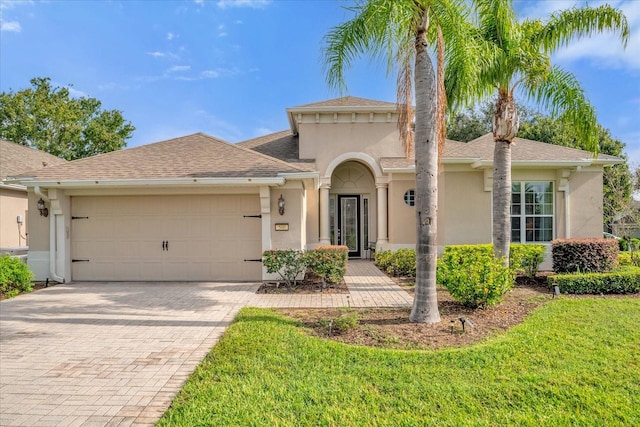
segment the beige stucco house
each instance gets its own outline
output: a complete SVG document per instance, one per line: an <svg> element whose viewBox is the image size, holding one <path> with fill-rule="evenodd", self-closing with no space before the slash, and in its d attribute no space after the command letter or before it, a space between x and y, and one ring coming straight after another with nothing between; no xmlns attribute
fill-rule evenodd
<svg viewBox="0 0 640 427"><path fill-rule="evenodd" d="M27 188L19 183L9 183L2 181L7 177L49 166L59 165L66 162L65 160L41 151L0 139L0 253L19 253L26 250L29 238L28 221L28 207Z"/></svg>
<svg viewBox="0 0 640 427"><path fill-rule="evenodd" d="M201 133L79 160L19 177L15 181L28 188L30 207L43 197L50 209L50 219L41 218L30 208L29 217L33 237L30 246L29 264L38 277L59 280L104 280L177 281L256 280L268 278L259 261L263 250L288 248L307 249L326 244L347 244L351 257L367 257L373 243L379 249L415 246L415 183L414 160L406 156L396 128L396 105L391 103L348 97L287 109L290 129L233 145ZM591 153L517 138L513 148L513 241L546 243L555 238L602 236L602 168L623 160L609 156L592 157ZM439 183L439 244L491 243L491 191L493 142L489 134L468 143L447 141Z"/></svg>

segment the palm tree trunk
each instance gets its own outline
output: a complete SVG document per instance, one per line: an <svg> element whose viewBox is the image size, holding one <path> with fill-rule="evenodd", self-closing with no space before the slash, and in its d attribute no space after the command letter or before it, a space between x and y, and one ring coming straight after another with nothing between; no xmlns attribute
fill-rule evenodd
<svg viewBox="0 0 640 427"><path fill-rule="evenodd" d="M438 150L438 144L436 128L436 80L432 62L427 50L426 31L428 24L428 15L425 10L422 19L422 24L418 29L416 35L415 79L416 118L415 137L416 195L416 208L417 242L416 246L417 262L415 295L409 321L420 323L436 323L440 321L437 301L436 282L437 248Z"/></svg>
<svg viewBox="0 0 640 427"><path fill-rule="evenodd" d="M511 211L510 207L512 195L511 164L511 145L519 127L519 118L515 102L511 93L506 89L500 88L496 105L496 110L493 121L493 134L495 143L494 154L493 185L493 235L494 257L503 258L505 265L509 265L511 230Z"/></svg>

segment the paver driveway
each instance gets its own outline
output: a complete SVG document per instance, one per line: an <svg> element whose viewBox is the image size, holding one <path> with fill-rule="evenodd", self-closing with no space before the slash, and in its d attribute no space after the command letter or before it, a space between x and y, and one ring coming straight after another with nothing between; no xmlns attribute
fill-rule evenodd
<svg viewBox="0 0 640 427"><path fill-rule="evenodd" d="M256 291L258 284L148 283L75 283L71 285L60 285L0 303L0 426L77 425L152 425L166 409L189 375L219 338L236 313Z"/></svg>

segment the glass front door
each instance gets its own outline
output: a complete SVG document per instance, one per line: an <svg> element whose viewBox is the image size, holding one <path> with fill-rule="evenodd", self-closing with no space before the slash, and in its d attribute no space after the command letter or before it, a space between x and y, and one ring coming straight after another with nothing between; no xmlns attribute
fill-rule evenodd
<svg viewBox="0 0 640 427"><path fill-rule="evenodd" d="M360 234L360 195L348 196L338 195L338 244L349 247L349 257L361 257Z"/></svg>

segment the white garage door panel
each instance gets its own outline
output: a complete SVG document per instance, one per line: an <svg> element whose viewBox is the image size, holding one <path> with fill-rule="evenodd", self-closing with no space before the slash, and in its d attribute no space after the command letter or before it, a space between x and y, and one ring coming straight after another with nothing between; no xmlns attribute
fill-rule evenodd
<svg viewBox="0 0 640 427"><path fill-rule="evenodd" d="M258 195L212 195L206 196L140 196L72 197L72 216L89 218L72 220L72 258L90 262L73 262L72 267L73 280L160 281L261 280L261 263L243 261L261 258L261 220L257 218L246 218L245 215L257 215L260 211ZM168 250L163 250L163 241L168 242Z"/></svg>

